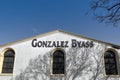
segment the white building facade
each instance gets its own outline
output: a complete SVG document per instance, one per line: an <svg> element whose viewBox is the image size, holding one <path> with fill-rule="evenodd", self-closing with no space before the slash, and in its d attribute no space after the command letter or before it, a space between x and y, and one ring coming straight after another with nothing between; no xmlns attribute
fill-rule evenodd
<svg viewBox="0 0 120 80"><path fill-rule="evenodd" d="M55 30L55 31L50 32L22 40L8 44L0 46L0 80L120 80L120 46L93 39L82 36L75 34L59 30Z"/></svg>

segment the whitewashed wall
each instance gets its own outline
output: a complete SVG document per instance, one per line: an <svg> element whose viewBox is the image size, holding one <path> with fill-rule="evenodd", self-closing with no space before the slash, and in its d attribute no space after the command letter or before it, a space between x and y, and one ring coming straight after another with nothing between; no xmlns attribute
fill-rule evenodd
<svg viewBox="0 0 120 80"><path fill-rule="evenodd" d="M13 80L14 80L15 77L21 73L22 70L23 72L28 65L30 60L35 58L39 55L41 55L41 56L46 54L46 53L51 51L56 48L52 47L52 48L47 47L49 48L38 47L34 47L31 45L32 41L34 38L28 41L23 42L8 46L2 47L0 50L1 53L4 49L8 48L12 48L15 52L15 60L14 67L13 76ZM56 34L51 34L43 37L37 38L35 38L39 41L69 41L69 46L71 46L71 40L74 39L78 40L79 41L91 41L89 40L78 37L70 35L69 35L62 33L54 33ZM10 80L10 77L8 76L0 76L0 80ZM95 45L94 44L94 48L97 44L98 46L98 43L93 41ZM89 80L87 76L86 79L84 76L85 80ZM119 51L117 50L119 54L120 57L120 49ZM68 52L66 51L70 48L66 48L65 51ZM107 48L110 48L110 46L107 46ZM104 45L103 43L102 45ZM102 52L101 54L103 54ZM119 77L118 79L120 79Z"/></svg>

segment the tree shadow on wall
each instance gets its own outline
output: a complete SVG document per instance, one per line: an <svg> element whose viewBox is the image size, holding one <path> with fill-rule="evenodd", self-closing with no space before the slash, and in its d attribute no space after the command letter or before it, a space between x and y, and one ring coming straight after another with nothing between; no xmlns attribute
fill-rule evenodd
<svg viewBox="0 0 120 80"><path fill-rule="evenodd" d="M50 53L46 53L44 56L40 55L34 59L31 59L29 62L29 64L24 71L22 71L19 75L15 77L15 80L48 80L48 79L50 75Z"/></svg>
<svg viewBox="0 0 120 80"><path fill-rule="evenodd" d="M51 63L50 65L51 55L53 53L49 52L42 56L42 55L37 56L35 59L31 59L29 62L29 64L24 71L23 71L13 79L18 80L84 80L82 79L87 80L106 80L109 78L105 78L103 75L104 71L103 73L104 68L102 59L103 55L102 53L105 51L105 46L103 47L100 46L102 45L99 45L94 48L72 48L66 49L66 59L65 70L66 68L65 72L65 76L55 77L51 77L50 73Z"/></svg>

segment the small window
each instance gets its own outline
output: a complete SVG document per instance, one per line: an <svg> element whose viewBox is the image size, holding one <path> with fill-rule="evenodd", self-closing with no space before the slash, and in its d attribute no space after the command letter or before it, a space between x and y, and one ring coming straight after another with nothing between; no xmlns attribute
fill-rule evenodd
<svg viewBox="0 0 120 80"><path fill-rule="evenodd" d="M118 71L117 68L118 70L117 66L116 57L115 53L111 51L107 51L107 53L106 51L104 55L105 65L105 69L106 75L118 75Z"/></svg>
<svg viewBox="0 0 120 80"><path fill-rule="evenodd" d="M52 72L54 74L64 74L64 66L65 68L64 63L64 52L60 51L62 50L58 50L54 52L53 55L53 62L52 67L53 65L52 69L53 67Z"/></svg>
<svg viewBox="0 0 120 80"><path fill-rule="evenodd" d="M4 53L4 57L2 69L2 73L13 73L14 59L14 54L15 54L13 50L8 50Z"/></svg>

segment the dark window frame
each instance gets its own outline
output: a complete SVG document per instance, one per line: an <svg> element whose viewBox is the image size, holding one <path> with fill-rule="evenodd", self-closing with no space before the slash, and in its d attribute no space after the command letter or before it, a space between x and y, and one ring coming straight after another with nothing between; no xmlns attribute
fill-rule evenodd
<svg viewBox="0 0 120 80"><path fill-rule="evenodd" d="M15 53L14 51L10 49L11 50L8 50L4 52L4 56L2 68L2 73L8 74L12 74L13 72L14 65Z"/></svg>
<svg viewBox="0 0 120 80"><path fill-rule="evenodd" d="M65 55L64 51L60 50L55 50L55 52L51 55L53 56L52 59L53 60L52 67L52 74L56 75L60 74L58 75L63 74L65 74ZM61 66L61 67L60 68L60 66Z"/></svg>
<svg viewBox="0 0 120 80"><path fill-rule="evenodd" d="M117 60L117 56L115 52L110 50L109 50L105 52L104 57L105 70L105 74L109 76L110 75L119 75L118 67Z"/></svg>

